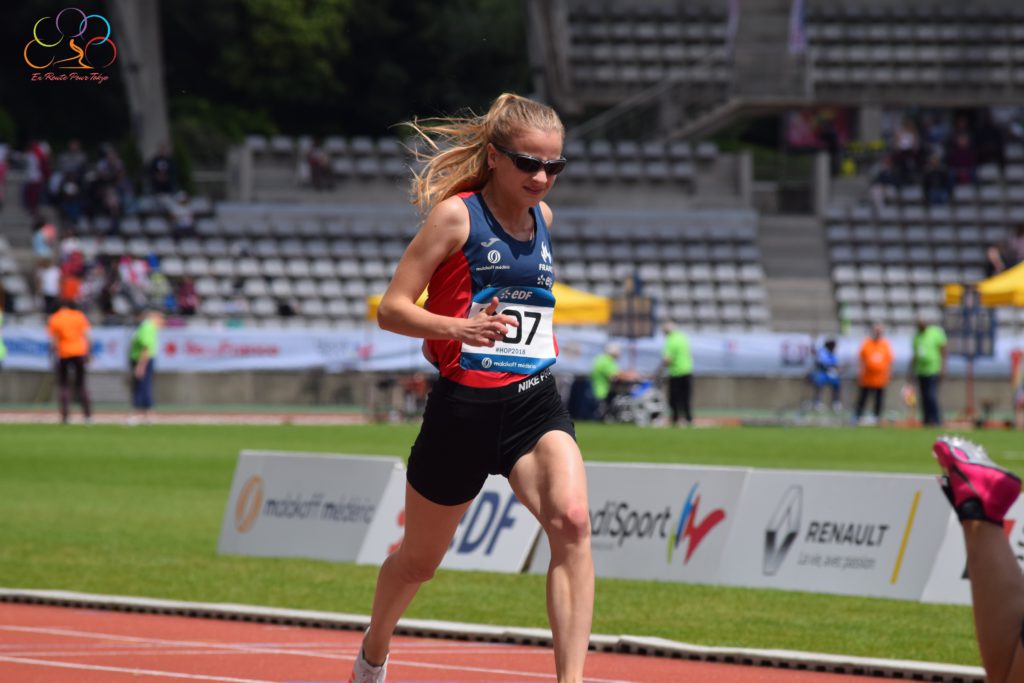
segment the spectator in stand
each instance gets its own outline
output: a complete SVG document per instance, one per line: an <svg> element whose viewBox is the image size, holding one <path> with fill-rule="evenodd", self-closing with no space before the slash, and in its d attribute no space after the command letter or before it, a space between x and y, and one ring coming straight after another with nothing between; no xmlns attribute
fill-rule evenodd
<svg viewBox="0 0 1024 683"><path fill-rule="evenodd" d="M897 200L901 182L901 178L894 168L892 155L887 155L882 158L879 167L874 174L869 190L872 202L876 209L883 207L889 202Z"/></svg>
<svg viewBox="0 0 1024 683"><path fill-rule="evenodd" d="M923 179L923 190L926 202L930 205L944 205L950 201L952 193L952 183L950 170L944 166L940 154L932 154L925 169Z"/></svg>
<svg viewBox="0 0 1024 683"><path fill-rule="evenodd" d="M60 296L62 300L78 304L81 294L82 279L85 273L85 262L81 251L74 251L63 261L60 269L61 273L60 280Z"/></svg>
<svg viewBox="0 0 1024 683"><path fill-rule="evenodd" d="M89 313L97 309L102 312L102 295L107 283L108 275L105 263L98 259L88 265L85 276L82 280L81 287L81 307L83 311Z"/></svg>
<svg viewBox="0 0 1024 683"><path fill-rule="evenodd" d="M38 264L46 260L53 260L57 258L57 232L55 226L43 220L36 220L32 240L32 248Z"/></svg>
<svg viewBox="0 0 1024 683"><path fill-rule="evenodd" d="M927 117L923 132L924 141L930 155L939 154L943 153L951 133L951 129L947 120L936 114L932 114Z"/></svg>
<svg viewBox="0 0 1024 683"><path fill-rule="evenodd" d="M23 189L23 202L26 209L36 221L40 218L39 209L44 197L44 193L51 174L49 146L45 142L38 140L32 140L25 151L26 169L26 179Z"/></svg>
<svg viewBox="0 0 1024 683"><path fill-rule="evenodd" d="M173 199L166 204L172 223L173 233L175 238L192 237L196 235L195 224L195 216L191 204L189 195L183 191L177 193Z"/></svg>
<svg viewBox="0 0 1024 683"><path fill-rule="evenodd" d="M92 421L91 403L87 387L86 374L90 356L89 321L73 301L62 301L58 310L49 317L48 330L53 342L59 393L60 415L63 424L68 424L71 393L70 375L74 374L74 388L76 396L82 407L86 424Z"/></svg>
<svg viewBox="0 0 1024 683"><path fill-rule="evenodd" d="M987 275L990 276L998 274L1024 261L1024 224L1020 224L1015 231L1015 235L989 247L986 252L987 258Z"/></svg>
<svg viewBox="0 0 1024 683"><path fill-rule="evenodd" d="M954 181L957 184L975 183L976 178L977 156L972 146L970 136L968 132L962 130L957 132L946 155L946 160Z"/></svg>
<svg viewBox="0 0 1024 683"><path fill-rule="evenodd" d="M1003 130L995 123L989 110L982 110L980 122L975 131L974 144L977 154L977 163L981 165L995 163L1002 169L1005 165L1005 140Z"/></svg>
<svg viewBox="0 0 1024 683"><path fill-rule="evenodd" d="M9 146L0 140L0 209L2 209L5 201L6 177L8 166Z"/></svg>
<svg viewBox="0 0 1024 683"><path fill-rule="evenodd" d="M167 143L163 143L159 147L156 154L147 165L146 173L149 190L155 195L171 195L177 191L177 171Z"/></svg>
<svg viewBox="0 0 1024 683"><path fill-rule="evenodd" d="M159 258L152 254L149 258L150 275L148 279L147 296L151 305L167 312L173 312L176 308L176 302L173 285L169 279L159 268Z"/></svg>
<svg viewBox="0 0 1024 683"><path fill-rule="evenodd" d="M916 176L919 166L919 156L921 149L920 139L916 125L912 119L908 117L903 119L900 127L894 135L893 145L895 154L894 159L894 166L900 178L902 183L911 182Z"/></svg>
<svg viewBox="0 0 1024 683"><path fill-rule="evenodd" d="M55 168L56 173L66 174L70 173L77 174L83 174L86 170L88 163L88 157L82 150L80 141L76 138L69 141L67 149L57 157Z"/></svg>
<svg viewBox="0 0 1024 683"><path fill-rule="evenodd" d="M126 204L130 197L130 185L124 164L114 147L108 143L103 146L103 156L96 165L95 172L96 195L103 213L112 219L112 231L116 233L119 229L120 220L124 214Z"/></svg>
<svg viewBox="0 0 1024 683"><path fill-rule="evenodd" d="M118 269L118 275L122 286L121 290L128 298L135 309L144 309L147 304L146 292L148 287L148 264L141 259L134 259L126 254L121 256Z"/></svg>
<svg viewBox="0 0 1024 683"><path fill-rule="evenodd" d="M890 380L893 357L893 353L888 340L883 337L884 329L881 323L875 322L872 327L871 336L863 341L859 354L860 363L859 390L854 417L854 424L859 423L869 396L874 399L873 424L880 424L882 416L885 389Z"/></svg>
<svg viewBox="0 0 1024 683"><path fill-rule="evenodd" d="M943 329L936 325L928 325L926 321L920 318L917 321L918 333L913 337L912 348L913 353L910 370L918 380L923 425L941 426L943 421L939 399L940 384L945 371L947 338Z"/></svg>
<svg viewBox="0 0 1024 683"><path fill-rule="evenodd" d="M42 261L38 270L38 290L43 300L43 310L48 315L54 313L57 309L61 285L61 270L56 264L53 259L46 259Z"/></svg>
<svg viewBox="0 0 1024 683"><path fill-rule="evenodd" d="M199 307L199 298L196 292L192 277L186 276L181 279L175 293L178 312L184 316L191 316L195 315Z"/></svg>
<svg viewBox="0 0 1024 683"><path fill-rule="evenodd" d="M321 191L325 191L333 189L334 185L334 179L329 156L323 148L313 145L309 150L307 154L306 161L308 166L311 183L314 190Z"/></svg>

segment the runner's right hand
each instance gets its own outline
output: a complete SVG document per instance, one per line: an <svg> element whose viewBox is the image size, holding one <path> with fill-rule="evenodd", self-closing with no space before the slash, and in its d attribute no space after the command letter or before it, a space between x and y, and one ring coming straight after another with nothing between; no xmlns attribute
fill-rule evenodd
<svg viewBox="0 0 1024 683"><path fill-rule="evenodd" d="M514 317L496 313L499 302L498 297L493 297L489 305L472 317L465 319L458 332L457 339L462 342L473 346L488 347L493 347L495 342L505 337L511 327L518 327L518 322Z"/></svg>

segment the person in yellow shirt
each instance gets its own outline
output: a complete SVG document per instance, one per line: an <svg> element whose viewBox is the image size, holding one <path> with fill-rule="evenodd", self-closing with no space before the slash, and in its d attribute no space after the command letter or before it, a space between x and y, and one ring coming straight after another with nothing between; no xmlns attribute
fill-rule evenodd
<svg viewBox="0 0 1024 683"><path fill-rule="evenodd" d="M868 397L873 397L874 405L873 417L875 423L880 423L884 402L884 392L890 380L893 357L891 346L884 336L884 329L881 323L875 322L870 336L864 340L860 349L859 358L860 363L859 390L854 417L854 422L860 422Z"/></svg>
<svg viewBox="0 0 1024 683"><path fill-rule="evenodd" d="M71 394L71 380L70 375L74 375L73 384L76 396L82 407L86 424L92 422L91 404L86 381L86 374L90 356L89 321L73 301L62 301L57 311L52 314L48 321L48 331L52 340L52 348L56 363L56 372L58 383L60 412L62 423L67 424L69 420L69 406Z"/></svg>

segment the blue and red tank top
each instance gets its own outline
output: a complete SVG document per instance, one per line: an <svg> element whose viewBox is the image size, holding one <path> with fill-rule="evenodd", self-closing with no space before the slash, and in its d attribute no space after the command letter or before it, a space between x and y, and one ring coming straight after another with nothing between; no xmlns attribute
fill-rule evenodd
<svg viewBox="0 0 1024 683"><path fill-rule="evenodd" d="M552 328L554 300L551 290L554 281L553 260L549 233L539 205L530 208L535 227L533 238L528 241L517 240L505 231L489 210L479 192L459 193L469 212L470 229L468 238L460 250L442 262L430 279L425 309L437 314L454 317L469 317L488 305L494 295L500 299L497 312L516 317L521 323L492 347L472 347L455 340L427 340L428 347L436 359L441 376L462 385L483 388L504 386L538 373L555 362L557 347Z"/></svg>

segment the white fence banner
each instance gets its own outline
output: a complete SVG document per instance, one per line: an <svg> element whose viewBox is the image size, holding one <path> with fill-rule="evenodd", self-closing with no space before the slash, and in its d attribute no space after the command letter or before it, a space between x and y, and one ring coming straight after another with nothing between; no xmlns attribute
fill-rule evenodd
<svg viewBox="0 0 1024 683"><path fill-rule="evenodd" d="M667 580L706 583L716 583L720 555L735 519L738 501L748 470L740 469L654 465L586 463L595 572L600 577ZM550 559L547 537L542 535L531 563L531 572L545 573Z"/></svg>
<svg viewBox="0 0 1024 683"><path fill-rule="evenodd" d="M293 329L188 327L180 328L168 327L161 331L157 367L159 372L210 372L252 370L295 370L321 367L329 371L434 372L421 353L419 340L382 331L369 322L365 327ZM812 369L815 338L800 334L764 333L715 334L697 333L689 335L697 376L737 376L800 377ZM4 362L5 369L46 371L51 369L48 335L43 327L8 326L1 331L9 352ZM603 331L581 330L563 326L555 329L560 351L554 370L558 373L588 375L594 358L609 339ZM101 371L127 370L126 356L132 328L93 328L91 369ZM1009 377L1011 350L1024 346L1024 339L1001 336L996 339L995 356L977 360L974 370L976 377ZM642 373L654 372L660 362L663 336L637 340L621 340L632 368ZM860 337L839 338L837 350L843 374L852 378L856 374ZM890 339L895 355L893 375L903 374L911 356L910 337L895 336ZM965 366L963 358L951 356L947 376L963 377Z"/></svg>
<svg viewBox="0 0 1024 683"><path fill-rule="evenodd" d="M498 476L489 476L483 488L463 515L441 567L446 569L475 570L514 573L522 572L541 527L530 512L518 501L505 478ZM381 502L378 519L372 526L357 561L364 564L378 564L400 544L404 531L404 500L405 480L404 471L395 475Z"/></svg>
<svg viewBox="0 0 1024 683"><path fill-rule="evenodd" d="M399 458L253 451L243 451L239 457L223 520L217 552L228 554L282 557L303 557L337 561L354 561L378 510L379 501L395 470L402 467Z"/></svg>
<svg viewBox="0 0 1024 683"><path fill-rule="evenodd" d="M970 585L967 574L966 553L962 529L955 513L950 512L946 533L922 597L922 602L959 604L970 605L971 601ZM1004 525L1004 532L1014 555L1024 572L1024 499L1019 498L1008 512Z"/></svg>
<svg viewBox="0 0 1024 683"><path fill-rule="evenodd" d="M945 532L950 507L932 477L921 476L753 470L747 482L726 549L722 554L721 583L736 585L919 600Z"/></svg>

